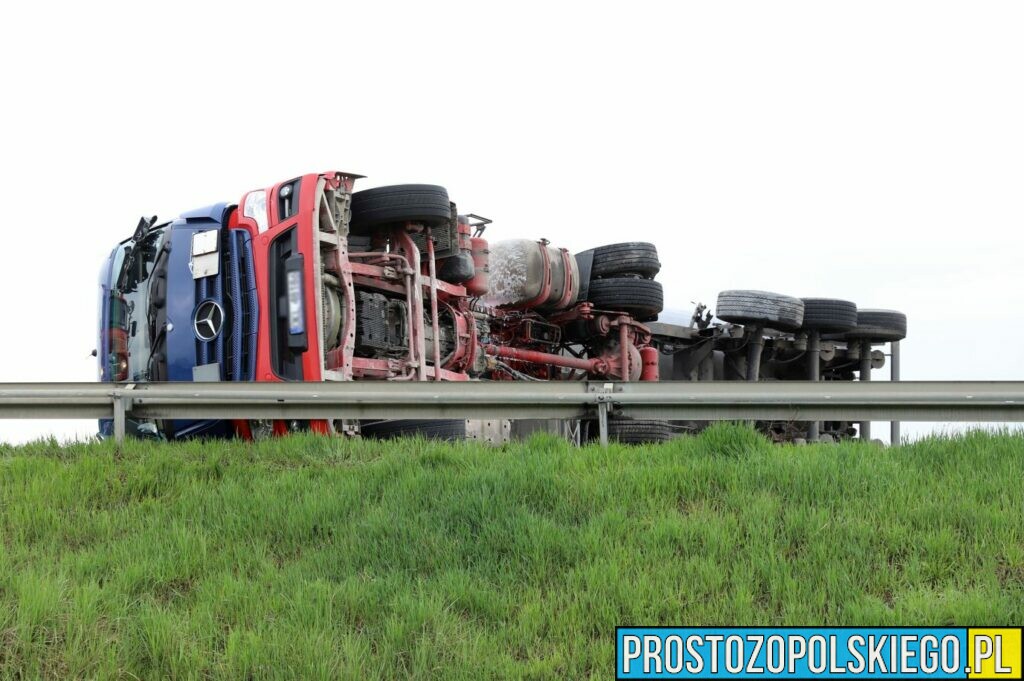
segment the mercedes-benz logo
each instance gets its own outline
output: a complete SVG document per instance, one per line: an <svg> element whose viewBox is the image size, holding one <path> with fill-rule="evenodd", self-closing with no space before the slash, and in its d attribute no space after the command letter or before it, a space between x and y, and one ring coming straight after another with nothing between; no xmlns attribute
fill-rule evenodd
<svg viewBox="0 0 1024 681"><path fill-rule="evenodd" d="M208 342L214 340L220 334L224 321L224 311L220 304L212 300L208 300L201 303L197 308L194 317L193 327L196 335L201 341Z"/></svg>

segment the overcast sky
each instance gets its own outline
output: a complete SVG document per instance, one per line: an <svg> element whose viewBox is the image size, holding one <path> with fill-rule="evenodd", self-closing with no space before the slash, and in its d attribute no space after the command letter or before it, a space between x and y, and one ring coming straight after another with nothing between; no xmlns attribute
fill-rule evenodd
<svg viewBox="0 0 1024 681"><path fill-rule="evenodd" d="M96 278L100 263L116 242L130 234L142 214L165 218L306 172L339 169L367 175L356 188L406 182L443 183L462 209L493 218L489 237L543 237L575 251L608 242L643 239L658 243L668 306L688 311L695 300L712 303L722 288L761 288L799 296L846 297L865 307L899 308L910 317L902 370L906 379L1024 379L1022 256L1024 252L1024 5L1013 2L928 2L535 3L128 3L12 3L0 29L2 108L0 159L5 221L0 273L6 319L0 339L0 381L95 381ZM51 432L63 437L96 432L93 423L0 422L0 440L20 440Z"/></svg>

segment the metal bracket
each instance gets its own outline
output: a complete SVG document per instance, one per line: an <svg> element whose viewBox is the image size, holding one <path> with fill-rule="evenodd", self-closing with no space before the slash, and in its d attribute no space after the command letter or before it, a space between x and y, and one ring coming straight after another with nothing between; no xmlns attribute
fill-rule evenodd
<svg viewBox="0 0 1024 681"><path fill-rule="evenodd" d="M466 217L476 221L477 222L470 222L469 227L475 230L474 235L477 238L481 237L487 225L491 224L493 220L471 213L469 213Z"/></svg>
<svg viewBox="0 0 1024 681"><path fill-rule="evenodd" d="M622 391L622 386L614 383L604 383L599 385L593 384L588 384L588 393L595 393L597 408L597 418L598 422L600 443L602 447L607 447L609 441L608 424L608 420L610 409L613 403L613 393Z"/></svg>
<svg viewBox="0 0 1024 681"><path fill-rule="evenodd" d="M466 419L466 440L482 442L491 445L505 444L511 440L511 421L507 419Z"/></svg>
<svg viewBox="0 0 1024 681"><path fill-rule="evenodd" d="M588 382L587 388L588 393L595 393L598 395L597 400L599 402L603 399L610 399L610 395L614 393L621 393L623 390L621 383L608 382L597 384L599 383Z"/></svg>

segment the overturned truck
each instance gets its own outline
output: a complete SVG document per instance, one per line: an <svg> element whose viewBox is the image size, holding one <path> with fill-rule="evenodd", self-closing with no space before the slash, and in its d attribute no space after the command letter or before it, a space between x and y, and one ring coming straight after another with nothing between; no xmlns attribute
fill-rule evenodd
<svg viewBox="0 0 1024 681"><path fill-rule="evenodd" d="M101 269L98 355L101 380L115 382L182 381L487 381L850 380L879 365L881 354L871 346L904 337L907 320L897 312L858 309L846 301L792 298L758 291L723 291L714 316L701 305L684 326L657 321L665 305L656 246L638 242L606 245L576 254L542 240L514 239L490 243L484 236L491 220L459 211L443 186L399 184L354 192L355 173L312 173L244 194L238 204L223 203L188 212L169 222L142 218L132 236L113 249ZM137 436L169 438L233 436L255 438L298 430L387 438L405 435L499 441L541 428L584 441L593 429L589 422L511 422L495 421L248 421L186 420L129 423ZM660 441L701 428L703 424L612 418L610 436L626 442ZM770 424L759 425L778 439L851 437L858 432L851 424ZM100 422L101 435L110 432L110 423Z"/></svg>

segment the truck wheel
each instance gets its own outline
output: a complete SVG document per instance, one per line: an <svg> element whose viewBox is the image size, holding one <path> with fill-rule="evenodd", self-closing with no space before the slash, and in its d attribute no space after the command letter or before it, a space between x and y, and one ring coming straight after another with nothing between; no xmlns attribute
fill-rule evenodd
<svg viewBox="0 0 1024 681"><path fill-rule="evenodd" d="M822 298L801 298L804 305L804 311L802 329L830 332L844 332L852 330L857 326L858 312L856 304L846 300Z"/></svg>
<svg viewBox="0 0 1024 681"><path fill-rule="evenodd" d="M444 224L450 221L452 209L446 189L442 186L422 184L407 184L380 187L356 192L352 195L351 208L351 226L353 230L364 233L374 227L409 222L417 222L432 226Z"/></svg>
<svg viewBox="0 0 1024 681"><path fill-rule="evenodd" d="M625 444L641 444L665 442L672 439L672 429L668 421L647 419L610 419L609 424L609 439Z"/></svg>
<svg viewBox="0 0 1024 681"><path fill-rule="evenodd" d="M403 437L413 437L417 436L433 440L458 441L466 439L466 420L447 419L443 420L403 419L372 422L361 426L361 432L363 436L373 439L387 440Z"/></svg>
<svg viewBox="0 0 1024 681"><path fill-rule="evenodd" d="M644 419L610 418L608 422L609 441L618 442L624 444L644 444L665 442L671 440L673 436L673 428L667 420ZM599 441L599 425L595 419L587 423L587 433L589 441L594 442Z"/></svg>
<svg viewBox="0 0 1024 681"><path fill-rule="evenodd" d="M371 252L371 247L372 237L367 235L354 235L350 234L347 239L348 241L348 251L351 253L362 253Z"/></svg>
<svg viewBox="0 0 1024 681"><path fill-rule="evenodd" d="M649 321L656 317L663 310L664 298L662 283L653 280L628 278L609 278L593 280L590 284L588 299L598 309L630 313L640 321Z"/></svg>
<svg viewBox="0 0 1024 681"><path fill-rule="evenodd" d="M837 336L840 340L866 340L877 343L902 341L907 335L907 319L904 313L892 310L874 309L863 309L858 312L857 327Z"/></svg>
<svg viewBox="0 0 1024 681"><path fill-rule="evenodd" d="M791 331L799 329L803 321L804 305L800 299L775 293L755 290L728 290L720 293L718 297L716 316L727 322L743 324L760 324L773 329Z"/></svg>
<svg viewBox="0 0 1024 681"><path fill-rule="evenodd" d="M655 245L647 242L627 242L602 246L593 249L593 262L591 272L591 279L597 279L622 275L638 275L645 278L654 278L660 270L661 265Z"/></svg>

